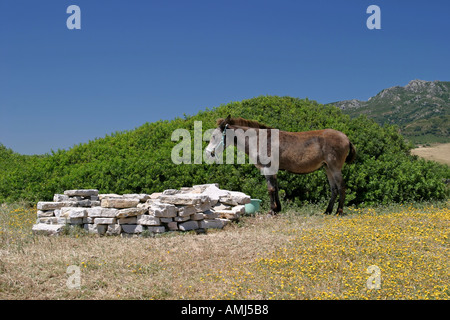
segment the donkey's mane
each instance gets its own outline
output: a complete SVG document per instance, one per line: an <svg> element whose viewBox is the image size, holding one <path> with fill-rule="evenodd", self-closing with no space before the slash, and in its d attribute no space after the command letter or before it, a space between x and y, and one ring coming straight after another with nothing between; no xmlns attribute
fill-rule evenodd
<svg viewBox="0 0 450 320"><path fill-rule="evenodd" d="M253 128L272 129L273 128L253 120L248 120L240 117L238 118L232 118L227 121L226 124L238 126L250 127ZM217 120L217 125L221 125L225 119L221 118Z"/></svg>

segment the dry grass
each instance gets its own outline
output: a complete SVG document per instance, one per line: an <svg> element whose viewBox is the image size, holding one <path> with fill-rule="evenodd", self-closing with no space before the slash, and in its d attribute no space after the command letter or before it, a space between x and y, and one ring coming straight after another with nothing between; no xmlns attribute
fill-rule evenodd
<svg viewBox="0 0 450 320"><path fill-rule="evenodd" d="M319 299L366 299L449 299L448 250L448 230L450 214L446 203L436 207L419 205L412 207L395 206L391 208L363 209L351 209L345 218L310 213L322 211L314 207L305 208L301 214L287 213L275 219L252 217L219 231L210 231L205 235L190 233L168 234L152 238L129 238L76 235L55 237L32 236L29 231L35 219L35 211L19 205L0 207L0 299ZM365 272L369 265L377 265L381 270L381 290L368 290L365 283L370 275ZM69 289L66 284L70 275L65 272L70 264L81 268L81 289Z"/></svg>
<svg viewBox="0 0 450 320"><path fill-rule="evenodd" d="M417 155L428 160L431 160L445 164L450 165L450 143L445 143L447 144L439 144L429 147L422 147L411 150L411 154Z"/></svg>

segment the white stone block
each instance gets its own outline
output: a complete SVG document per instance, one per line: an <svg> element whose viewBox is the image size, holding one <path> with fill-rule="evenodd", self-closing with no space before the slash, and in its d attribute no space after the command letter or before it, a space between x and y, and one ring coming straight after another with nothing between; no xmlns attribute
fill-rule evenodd
<svg viewBox="0 0 450 320"><path fill-rule="evenodd" d="M41 201L37 203L37 209L40 210L45 211L50 210L59 209L65 206L65 202L49 202Z"/></svg>
<svg viewBox="0 0 450 320"><path fill-rule="evenodd" d="M158 192L157 193L153 193L151 194L149 199L151 199L155 200L159 198L160 195L161 197L162 193Z"/></svg>
<svg viewBox="0 0 450 320"><path fill-rule="evenodd" d="M148 209L149 215L153 215L157 217L164 217L168 218L171 217L175 217L177 214L177 209L174 205L170 204L163 203L157 202L153 202Z"/></svg>
<svg viewBox="0 0 450 320"><path fill-rule="evenodd" d="M98 190L94 189L82 189L78 190L68 190L64 191L64 195L66 195L70 197L79 196L84 197L97 196L98 194Z"/></svg>
<svg viewBox="0 0 450 320"><path fill-rule="evenodd" d="M217 210L219 211L214 211L220 216L218 217L223 218L231 220L236 220L240 218L240 214L235 212L231 210Z"/></svg>
<svg viewBox="0 0 450 320"><path fill-rule="evenodd" d="M178 206L178 216L182 217L189 216L195 213L196 213L196 208L193 206Z"/></svg>
<svg viewBox="0 0 450 320"><path fill-rule="evenodd" d="M141 215L137 216L137 224L142 225L150 225L157 226L161 224L160 218L154 216L146 215Z"/></svg>
<svg viewBox="0 0 450 320"><path fill-rule="evenodd" d="M129 208L136 207L140 202L138 199L130 198L105 198L101 200L101 207L108 208L118 208L116 209Z"/></svg>
<svg viewBox="0 0 450 320"><path fill-rule="evenodd" d="M199 228L199 225L197 221L193 221L191 220L189 221L178 223L178 226L179 230L184 231L194 230Z"/></svg>
<svg viewBox="0 0 450 320"><path fill-rule="evenodd" d="M117 213L116 217L119 218L124 218L134 216L143 215L147 210L148 209L144 208L140 207L142 208L134 208L120 209Z"/></svg>
<svg viewBox="0 0 450 320"><path fill-rule="evenodd" d="M54 217L40 217L42 218L38 218L37 224L38 223L55 224L59 224L58 222L58 218Z"/></svg>
<svg viewBox="0 0 450 320"><path fill-rule="evenodd" d="M54 210L50 210L46 211L38 210L37 212L37 216L38 218L47 217L53 217L54 215Z"/></svg>
<svg viewBox="0 0 450 320"><path fill-rule="evenodd" d="M238 205L234 207L231 210L235 213L240 215L241 216L245 214L245 205Z"/></svg>
<svg viewBox="0 0 450 320"><path fill-rule="evenodd" d="M159 201L165 203L177 205L197 205L205 202L209 199L207 195L201 194L194 194L190 193L192 194L182 194L168 195L164 195L164 194L159 197Z"/></svg>
<svg viewBox="0 0 450 320"><path fill-rule="evenodd" d="M98 207L94 207L92 208L88 208L86 209L88 217L98 218L96 217L115 218L119 210L114 208L106 208Z"/></svg>
<svg viewBox="0 0 450 320"><path fill-rule="evenodd" d="M117 194L109 193L111 194L99 194L98 197L100 201L104 199L113 198L122 198L122 196Z"/></svg>
<svg viewBox="0 0 450 320"><path fill-rule="evenodd" d="M211 205L215 205L219 200L220 197L224 197L229 195L229 192L225 190L222 190L218 188L218 185L213 184L211 185L210 185L204 190L202 194L206 195L210 198L211 204Z"/></svg>
<svg viewBox="0 0 450 320"><path fill-rule="evenodd" d="M195 205L195 208L197 212L203 212L211 209L211 202L209 198L209 196L206 201L202 203Z"/></svg>
<svg viewBox="0 0 450 320"><path fill-rule="evenodd" d="M214 219L212 220L203 220L199 222L199 227L203 229L216 228L220 229L224 227L225 226L225 222L221 219Z"/></svg>
<svg viewBox="0 0 450 320"><path fill-rule="evenodd" d="M64 227L64 225L60 224L49 224L39 223L34 225L33 224L32 230L33 234L34 234L55 235L60 234Z"/></svg>
<svg viewBox="0 0 450 320"><path fill-rule="evenodd" d="M73 218L82 218L87 217L87 210L86 208L74 207L62 207L61 210L60 217Z"/></svg>
<svg viewBox="0 0 450 320"><path fill-rule="evenodd" d="M62 194L54 194L53 201L56 202L60 202L69 201L69 196Z"/></svg>
<svg viewBox="0 0 450 320"><path fill-rule="evenodd" d="M139 200L141 202L146 202L149 198L150 200L150 195L148 194L124 194L123 197L126 198L131 198Z"/></svg>
<svg viewBox="0 0 450 320"><path fill-rule="evenodd" d="M116 222L116 218L94 218L94 224L115 224Z"/></svg>

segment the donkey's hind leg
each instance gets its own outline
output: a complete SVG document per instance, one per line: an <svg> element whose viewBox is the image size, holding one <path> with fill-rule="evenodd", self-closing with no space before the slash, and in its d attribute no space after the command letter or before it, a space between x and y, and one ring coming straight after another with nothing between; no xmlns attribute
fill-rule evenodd
<svg viewBox="0 0 450 320"><path fill-rule="evenodd" d="M327 167L327 176L330 184L331 190L331 197L330 202L325 213L327 214L331 214L337 194L339 193L339 201L338 208L335 214L343 215L343 208L345 200L345 184L342 175L341 170L334 170Z"/></svg>
<svg viewBox="0 0 450 320"><path fill-rule="evenodd" d="M270 213L271 215L275 215L279 212L281 211L281 205L279 199L278 191L278 187L276 175L266 175L265 177L267 181L267 185L269 194L271 208Z"/></svg>
<svg viewBox="0 0 450 320"><path fill-rule="evenodd" d="M339 201L338 208L336 214L341 215L343 215L343 209L345 201L346 192L345 189L345 184L342 175L341 171L340 171L335 174L335 178L337 185L339 193Z"/></svg>
<svg viewBox="0 0 450 320"><path fill-rule="evenodd" d="M327 166L326 171L326 172L330 187L331 191L331 197L329 203L325 212L325 214L331 214L333 210L334 205L338 192L338 186L335 179L333 174L329 168Z"/></svg>

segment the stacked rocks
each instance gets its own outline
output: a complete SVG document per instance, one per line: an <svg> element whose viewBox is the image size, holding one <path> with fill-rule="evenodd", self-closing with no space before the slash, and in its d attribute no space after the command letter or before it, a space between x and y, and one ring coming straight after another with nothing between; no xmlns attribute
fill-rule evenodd
<svg viewBox="0 0 450 320"><path fill-rule="evenodd" d="M241 215L245 213L245 204L250 202L250 196L243 193L219 189L218 184L206 184L178 190L170 189L161 193L147 194L100 194L94 189L68 190L61 194L55 194L52 202L38 202L37 222L33 227L33 232L51 235L60 233L66 225L72 226L77 225L92 233L103 235L137 235L143 233L162 233L168 231L184 231L213 228L222 228L231 221L239 219Z"/></svg>

